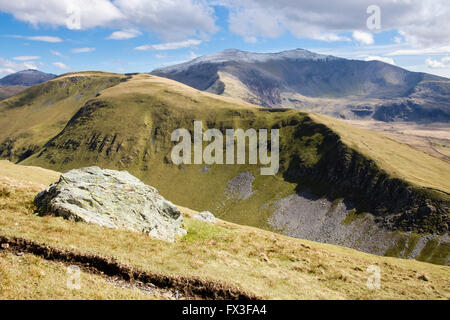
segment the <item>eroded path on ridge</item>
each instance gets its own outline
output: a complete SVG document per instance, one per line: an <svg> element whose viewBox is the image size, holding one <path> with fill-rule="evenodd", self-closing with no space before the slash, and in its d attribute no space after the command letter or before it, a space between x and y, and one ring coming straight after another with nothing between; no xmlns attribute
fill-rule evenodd
<svg viewBox="0 0 450 320"><path fill-rule="evenodd" d="M73 251L65 250L42 244L37 243L33 241L21 238L10 238L0 235L0 250L6 250L18 254L32 254L47 260L61 262L68 265L76 265L86 272L100 275L119 286L126 288L137 288L150 294L156 293L161 296L171 299L194 299L237 300L253 300L258 298L226 284L215 281L192 277L176 276L145 272L124 264L118 262L114 259Z"/></svg>

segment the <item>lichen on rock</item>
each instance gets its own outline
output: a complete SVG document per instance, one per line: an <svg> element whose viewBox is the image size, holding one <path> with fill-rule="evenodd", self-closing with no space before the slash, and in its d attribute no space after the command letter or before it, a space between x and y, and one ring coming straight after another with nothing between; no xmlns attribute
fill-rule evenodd
<svg viewBox="0 0 450 320"><path fill-rule="evenodd" d="M145 184L127 172L104 169L97 167L86 167L88 168L74 169L62 174L59 181L51 185L45 190L39 193L34 200L39 215L51 215L60 216L69 220L86 222L110 228L121 229L145 233L152 237L171 242L177 237L187 233L182 227L183 220L180 212L176 206L162 197L156 189Z"/></svg>

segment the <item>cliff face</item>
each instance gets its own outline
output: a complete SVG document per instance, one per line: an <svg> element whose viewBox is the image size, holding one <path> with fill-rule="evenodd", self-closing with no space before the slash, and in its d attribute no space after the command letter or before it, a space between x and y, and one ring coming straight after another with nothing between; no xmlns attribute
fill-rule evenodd
<svg viewBox="0 0 450 320"><path fill-rule="evenodd" d="M332 200L340 198L348 199L354 203L358 212L370 212L376 216L376 221L390 230L413 231L431 233L446 233L450 222L449 197L445 192L416 187L400 179L391 177L385 172L372 160L342 143L340 137L324 125L315 123L307 116L296 129L294 135L300 137L312 133L322 135L323 139L317 147L320 158L317 162L311 165L302 160L302 156L298 151L291 154L292 161L282 174L286 180L297 183L300 188L310 188L317 194L325 195Z"/></svg>

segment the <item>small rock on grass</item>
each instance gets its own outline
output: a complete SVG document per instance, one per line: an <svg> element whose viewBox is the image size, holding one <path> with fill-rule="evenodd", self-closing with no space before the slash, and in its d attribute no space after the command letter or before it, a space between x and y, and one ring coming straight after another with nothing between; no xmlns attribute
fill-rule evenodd
<svg viewBox="0 0 450 320"><path fill-rule="evenodd" d="M428 277L425 276L427 275L422 275L424 274L418 276L419 281L420 280L427 281L429 281Z"/></svg>
<svg viewBox="0 0 450 320"><path fill-rule="evenodd" d="M193 218L199 220L206 222L212 223L216 223L217 221L217 220L213 214L211 212L207 211L204 211L193 215Z"/></svg>

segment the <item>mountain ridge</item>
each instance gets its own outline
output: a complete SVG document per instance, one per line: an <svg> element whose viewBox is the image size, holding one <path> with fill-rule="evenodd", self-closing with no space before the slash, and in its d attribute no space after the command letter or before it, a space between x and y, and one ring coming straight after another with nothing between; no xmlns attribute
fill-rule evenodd
<svg viewBox="0 0 450 320"><path fill-rule="evenodd" d="M239 98L249 102L267 107L291 107L331 115L335 117L349 119L374 119L384 121L441 121L450 122L450 79L423 73L412 72L380 61L361 61L317 54L301 49L290 50L277 53L253 53L232 49L199 57L184 63L154 70L151 74L172 79L184 83L197 89L221 95Z"/></svg>
<svg viewBox="0 0 450 320"><path fill-rule="evenodd" d="M196 63L203 62L213 62L217 63L231 61L256 62L264 62L268 60L278 60L286 58L311 60L332 59L342 59L329 55L317 54L304 49L296 48L298 49L282 51L274 53L255 53L232 48L234 49L227 49L223 51L198 57L190 61L166 67L158 68L152 71L153 72L160 70L183 70Z"/></svg>

